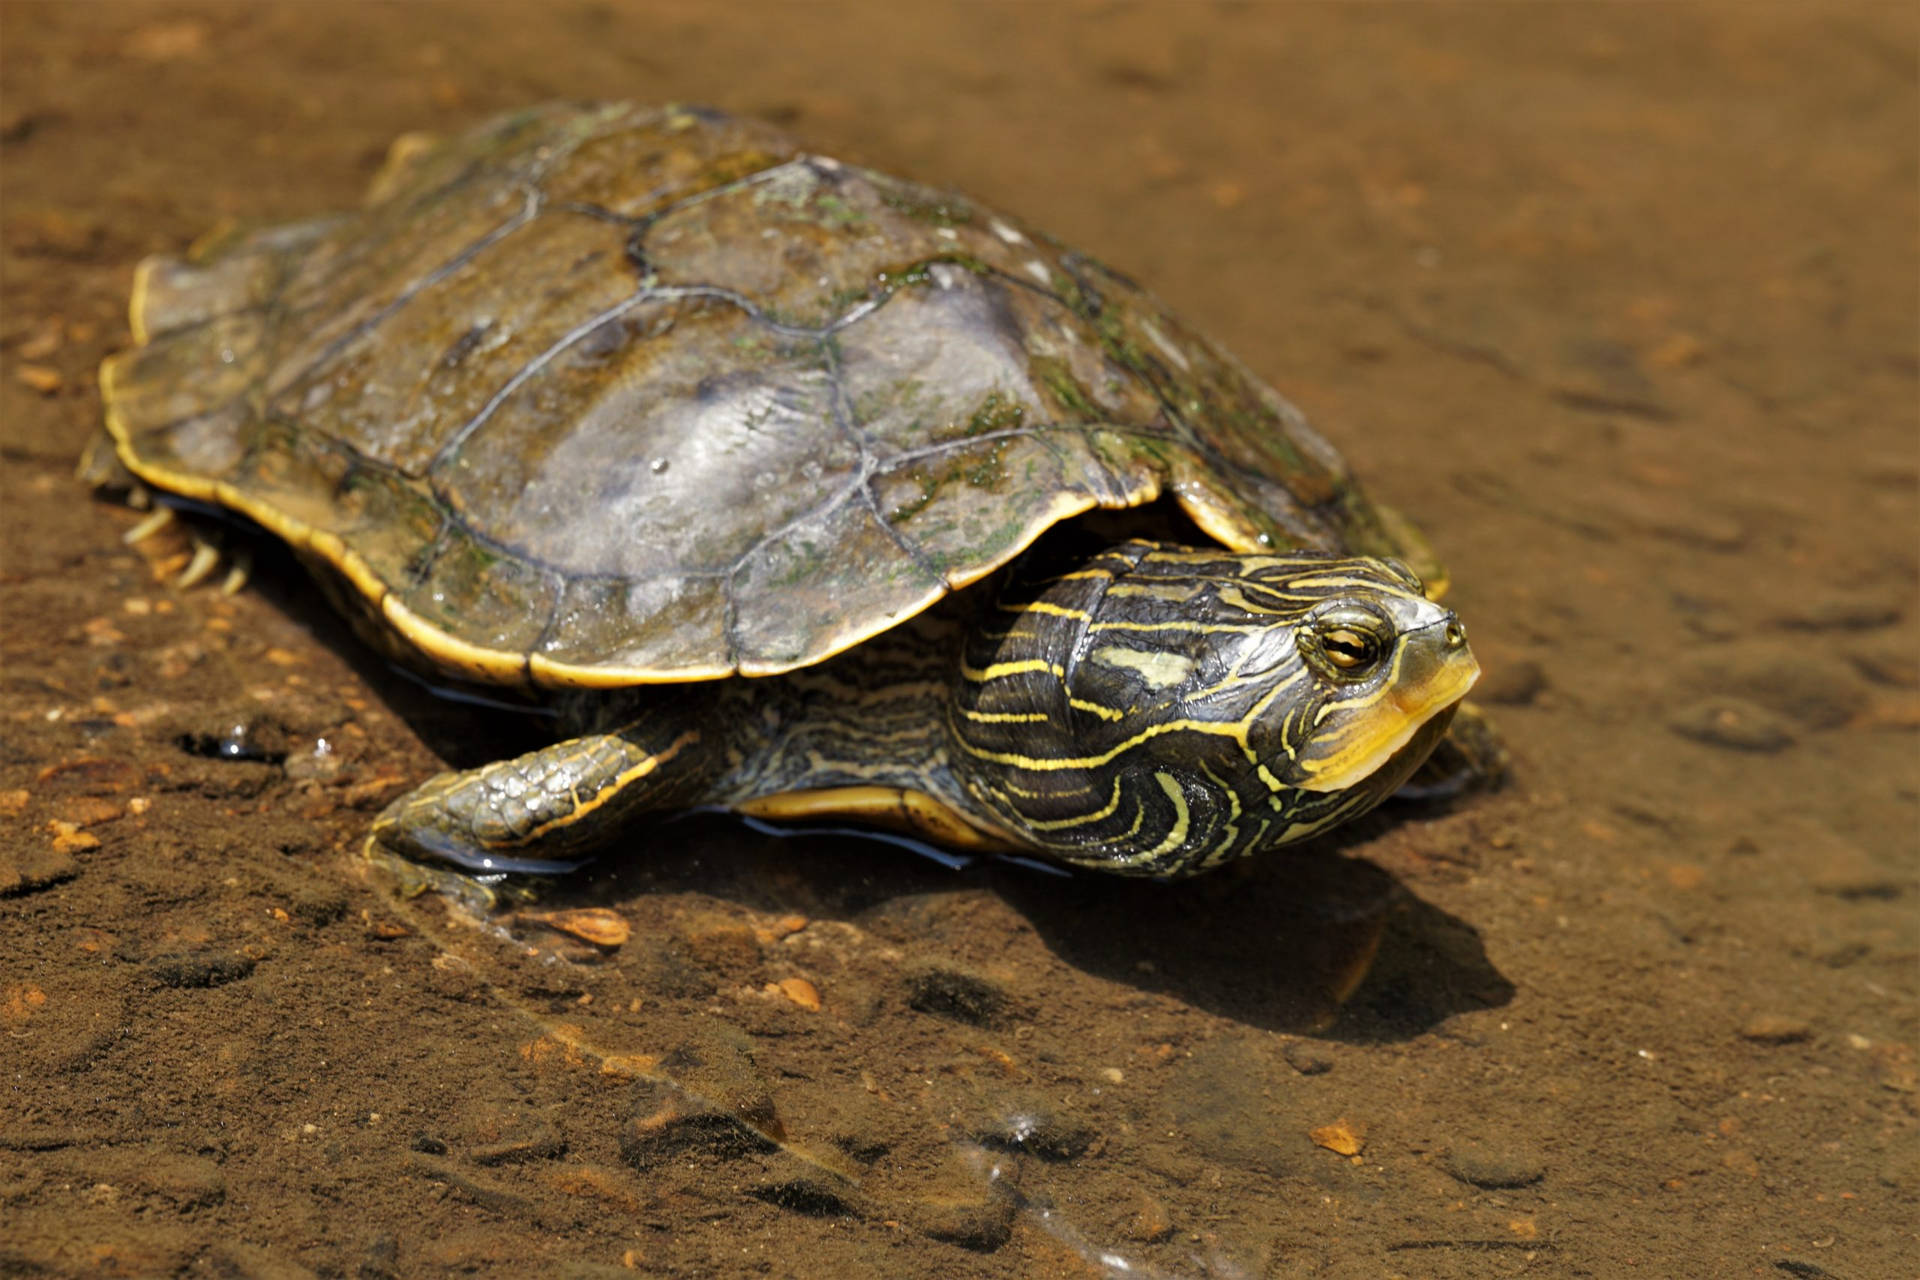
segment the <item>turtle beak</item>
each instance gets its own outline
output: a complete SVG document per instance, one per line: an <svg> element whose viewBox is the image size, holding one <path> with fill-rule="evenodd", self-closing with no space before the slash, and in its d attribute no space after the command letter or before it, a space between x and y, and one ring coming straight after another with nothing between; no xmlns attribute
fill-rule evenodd
<svg viewBox="0 0 1920 1280"><path fill-rule="evenodd" d="M1429 605L1437 618L1404 634L1394 665L1383 683L1369 712L1356 718L1340 739L1306 768L1307 777L1295 785L1305 790L1327 792L1347 789L1362 781L1393 757L1425 724L1461 700L1479 677L1480 668L1467 643L1464 630L1453 613Z"/></svg>

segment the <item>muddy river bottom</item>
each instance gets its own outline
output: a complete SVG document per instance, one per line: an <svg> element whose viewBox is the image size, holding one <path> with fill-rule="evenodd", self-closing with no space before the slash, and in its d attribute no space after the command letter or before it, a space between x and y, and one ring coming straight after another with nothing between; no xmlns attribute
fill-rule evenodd
<svg viewBox="0 0 1920 1280"><path fill-rule="evenodd" d="M0 1273L27 1275L1167 1276L1789 1275L1854 1280L1911 1273L1920 1172L1914 1052L1920 677L1913 19L1891 8L915 6L403 6L180 3L0 8L0 266L0 1222ZM276 220L352 205L392 136L560 96L696 100L778 121L829 153L977 193L1144 279L1303 406L1380 494L1433 533L1488 672L1481 693L1515 753L1509 785L1444 807L1391 806L1331 842L1168 887L983 862L959 871L844 836L778 838L705 817L652 828L500 929L389 891L357 853L371 815L417 780L511 745L515 726L429 696L367 655L270 547L242 594L173 587L184 544L121 542L138 513L90 500L70 470L99 417L92 370L129 340L123 310L134 264L227 218Z"/></svg>

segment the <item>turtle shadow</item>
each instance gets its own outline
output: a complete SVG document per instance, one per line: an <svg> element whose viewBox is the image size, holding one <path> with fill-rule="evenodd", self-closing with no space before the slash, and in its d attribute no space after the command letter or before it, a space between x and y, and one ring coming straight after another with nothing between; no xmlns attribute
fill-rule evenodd
<svg viewBox="0 0 1920 1280"><path fill-rule="evenodd" d="M813 919L843 921L898 947L919 965L941 955L997 958L994 969L1015 968L1015 999L1044 1002L1045 976L1018 974L1018 933L1030 928L1052 958L1084 974L1172 999L1251 1027L1353 1042L1400 1041L1419 1035L1457 1014L1505 1005L1516 989L1492 964L1474 927L1422 899L1380 866L1329 841L1255 858L1185 882L1138 881L1083 871L1062 874L1003 859L982 859L958 870L846 834L797 834L777 839L716 814L656 826L583 871L547 885L543 906L600 906L661 894L703 895L769 914L798 911Z"/></svg>
<svg viewBox="0 0 1920 1280"><path fill-rule="evenodd" d="M1491 962L1473 926L1417 896L1398 879L1364 856L1341 853L1342 844L1325 840L1297 849L1272 852L1188 881L1159 884L1082 875L1054 886L1002 875L1001 893L1025 914L1055 956L1083 972L1168 996L1251 1027L1353 1042L1398 1042L1425 1033L1456 1014L1502 1006L1516 990Z"/></svg>

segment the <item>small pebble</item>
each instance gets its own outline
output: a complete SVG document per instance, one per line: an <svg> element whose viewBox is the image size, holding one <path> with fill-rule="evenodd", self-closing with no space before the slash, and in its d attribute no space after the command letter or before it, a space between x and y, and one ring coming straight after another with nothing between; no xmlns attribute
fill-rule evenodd
<svg viewBox="0 0 1920 1280"><path fill-rule="evenodd" d="M818 1012L822 1006L822 1001L816 986L803 977L794 976L783 979L775 985L777 990L795 1005L810 1012Z"/></svg>
<svg viewBox="0 0 1920 1280"><path fill-rule="evenodd" d="M1685 368L1699 363L1707 354L1706 348L1699 338L1689 333L1675 332L1648 353L1648 363L1661 368Z"/></svg>
<svg viewBox="0 0 1920 1280"><path fill-rule="evenodd" d="M1283 1050L1283 1057L1299 1074L1311 1076L1324 1074L1332 1070L1334 1065L1332 1058L1316 1046L1305 1042L1291 1042Z"/></svg>
<svg viewBox="0 0 1920 1280"><path fill-rule="evenodd" d="M1029 1099L1024 1105L1008 1106L999 1116L975 1130L973 1137L983 1145L1000 1150L1028 1152L1050 1162L1076 1159L1087 1152L1099 1138L1098 1130L1086 1120L1070 1112Z"/></svg>
<svg viewBox="0 0 1920 1280"><path fill-rule="evenodd" d="M250 976L257 962L250 957L214 952L187 952L154 957L146 962L147 972L164 986L182 989L210 988L220 986Z"/></svg>
<svg viewBox="0 0 1920 1280"><path fill-rule="evenodd" d="M1900 896L1907 886L1898 875L1878 863L1863 850L1855 848L1846 852L1836 849L1829 850L1820 868L1809 876L1809 883L1816 891L1851 900L1868 899L1890 900Z"/></svg>
<svg viewBox="0 0 1920 1280"><path fill-rule="evenodd" d="M1364 1148L1365 1127L1342 1118L1330 1124L1317 1127L1309 1131L1309 1138L1315 1145L1344 1156L1355 1156Z"/></svg>
<svg viewBox="0 0 1920 1280"><path fill-rule="evenodd" d="M824 1170L809 1169L801 1172L770 1178L748 1187L745 1194L765 1203L808 1217L823 1218L859 1216L860 1198L852 1184Z"/></svg>
<svg viewBox="0 0 1920 1280"><path fill-rule="evenodd" d="M1920 730L1920 695L1908 691L1898 695L1878 698L1871 702L1855 722L1855 727L1907 731Z"/></svg>
<svg viewBox="0 0 1920 1280"><path fill-rule="evenodd" d="M345 917L349 909L350 903L345 893L339 889L316 888L300 889L289 898L288 906L292 917L312 928L323 928Z"/></svg>
<svg viewBox="0 0 1920 1280"><path fill-rule="evenodd" d="M49 318L18 347L18 355L24 360L31 362L43 361L62 346L62 328L58 319Z"/></svg>
<svg viewBox="0 0 1920 1280"><path fill-rule="evenodd" d="M992 1252L1006 1243L1010 1237L1015 1205L1012 1197L984 1191L976 1195L957 1198L938 1197L925 1200L909 1209L908 1216L913 1226L930 1238L981 1253Z"/></svg>
<svg viewBox="0 0 1920 1280"><path fill-rule="evenodd" d="M1792 629L1817 631L1838 630L1864 630L1886 626L1898 621L1903 611L1903 601L1891 593L1869 592L1835 594L1806 600L1790 601L1788 607L1775 618L1779 624Z"/></svg>
<svg viewBox="0 0 1920 1280"><path fill-rule="evenodd" d="M1875 899L1890 900L1901 896L1911 884L1912 874L1883 864L1859 845L1826 826L1808 819L1786 822L1776 836L1780 852L1805 875L1808 884L1814 891L1849 900Z"/></svg>
<svg viewBox="0 0 1920 1280"><path fill-rule="evenodd" d="M949 965L929 964L910 969L903 977L909 1006L917 1011L980 1027L996 1027L1004 1021L1013 1003L1007 991L984 975Z"/></svg>
<svg viewBox="0 0 1920 1280"><path fill-rule="evenodd" d="M1741 1038L1759 1043L1780 1045L1802 1042L1812 1037L1812 1026L1806 1020L1779 1014L1760 1014L1751 1019L1740 1029Z"/></svg>
<svg viewBox="0 0 1920 1280"><path fill-rule="evenodd" d="M1806 730L1824 730L1845 726L1865 708L1870 697L1853 664L1817 645L1797 644L1777 638L1714 648L1690 663L1691 683L1701 693L1746 700Z"/></svg>
<svg viewBox="0 0 1920 1280"><path fill-rule="evenodd" d="M864 1166L873 1163L890 1152L897 1139L895 1128L896 1117L891 1107L863 1088L859 1090L838 1095L826 1130L833 1145Z"/></svg>
<svg viewBox="0 0 1920 1280"><path fill-rule="evenodd" d="M71 853L91 850L100 847L100 840L91 834L81 830L76 823L56 819L48 822L47 826L53 837L51 844L55 853Z"/></svg>
<svg viewBox="0 0 1920 1280"><path fill-rule="evenodd" d="M810 922L808 917L797 913L783 916L775 920L756 925L754 929L756 940L763 945L770 945L807 928Z"/></svg>
<svg viewBox="0 0 1920 1280"><path fill-rule="evenodd" d="M475 1163L488 1166L526 1162L531 1160L555 1158L566 1153L567 1143L560 1131L551 1124L540 1123L505 1139L477 1147L468 1152L468 1158Z"/></svg>
<svg viewBox="0 0 1920 1280"><path fill-rule="evenodd" d="M17 1024L25 1021L47 1006L48 998L43 988L33 984L25 984L5 989L4 1000L0 1000L0 1019L8 1023Z"/></svg>
<svg viewBox="0 0 1920 1280"><path fill-rule="evenodd" d="M658 1067L659 1059L656 1055L629 1053L608 1053L600 1060L600 1074L608 1079L631 1081L646 1078L652 1075Z"/></svg>
<svg viewBox="0 0 1920 1280"><path fill-rule="evenodd" d="M1124 1228L1128 1237L1142 1243L1156 1243L1171 1237L1174 1229L1171 1217L1165 1205L1158 1199L1144 1192L1136 1194L1136 1208Z"/></svg>
<svg viewBox="0 0 1920 1280"><path fill-rule="evenodd" d="M733 1025L705 1020L688 1026L681 1041L660 1059L662 1071L702 1104L738 1117L766 1132L780 1132L782 1125L775 1108L768 1076L754 1060L754 1038Z"/></svg>
<svg viewBox="0 0 1920 1280"><path fill-rule="evenodd" d="M1576 517L1605 530L1623 528L1686 545L1725 552L1738 551L1747 545L1751 536L1744 524L1730 516L1719 515L1665 498L1632 491L1614 490L1598 494L1578 509Z"/></svg>
<svg viewBox="0 0 1920 1280"><path fill-rule="evenodd" d="M43 395L52 395L58 392L63 384L63 379L58 370L47 366L31 364L22 364L15 369L15 376L17 381Z"/></svg>
<svg viewBox="0 0 1920 1280"><path fill-rule="evenodd" d="M644 1174L668 1162L684 1159L691 1152L721 1159L736 1159L750 1155L763 1155L777 1149L776 1143L738 1115L663 1081L642 1081L632 1117L619 1129L620 1156L630 1167Z"/></svg>
<svg viewBox="0 0 1920 1280"><path fill-rule="evenodd" d="M1794 744L1795 736L1785 720L1766 709L1739 698L1720 696L1699 700L1680 709L1668 722L1668 727L1679 735L1711 745L1737 750L1764 753L1778 752Z"/></svg>
<svg viewBox="0 0 1920 1280"><path fill-rule="evenodd" d="M1459 1180L1483 1189L1510 1189L1530 1185L1544 1178L1545 1165L1538 1153L1522 1144L1496 1142L1465 1142L1454 1147L1447 1156L1447 1169Z"/></svg>
<svg viewBox="0 0 1920 1280"><path fill-rule="evenodd" d="M110 822L122 816L125 811L119 803L104 797L81 795L62 800L57 807L60 817L78 829Z"/></svg>
<svg viewBox="0 0 1920 1280"><path fill-rule="evenodd" d="M1475 695L1479 700L1498 705L1523 706L1532 704L1546 686L1545 672L1539 663L1527 658L1490 666L1477 683Z"/></svg>
<svg viewBox="0 0 1920 1280"><path fill-rule="evenodd" d="M79 874L79 866L69 851L28 847L0 851L0 897L26 894L71 880Z"/></svg>
<svg viewBox="0 0 1920 1280"><path fill-rule="evenodd" d="M184 1214L218 1205L225 1199L226 1189L220 1166L215 1160L201 1156L171 1153L163 1150L141 1149L96 1158L90 1167L123 1190L134 1192L141 1200L166 1206L171 1212Z"/></svg>
<svg viewBox="0 0 1920 1280"><path fill-rule="evenodd" d="M1849 651L1848 659L1862 676L1875 683L1892 687L1909 689L1920 688L1920 659L1905 645L1870 645L1864 644Z"/></svg>
<svg viewBox="0 0 1920 1280"><path fill-rule="evenodd" d="M742 921L717 913L699 913L685 922L679 932L688 956L702 968L721 973L736 973L756 967L762 958L761 946L753 928Z"/></svg>
<svg viewBox="0 0 1920 1280"><path fill-rule="evenodd" d="M516 921L539 924L602 949L617 949L628 941L632 931L629 923L616 912L603 908L580 908L548 911L522 911L515 914Z"/></svg>
<svg viewBox="0 0 1920 1280"><path fill-rule="evenodd" d="M159 63L193 59L202 55L206 50L211 29L207 23L190 18L174 20L163 18L137 27L119 43L118 52L138 60Z"/></svg>

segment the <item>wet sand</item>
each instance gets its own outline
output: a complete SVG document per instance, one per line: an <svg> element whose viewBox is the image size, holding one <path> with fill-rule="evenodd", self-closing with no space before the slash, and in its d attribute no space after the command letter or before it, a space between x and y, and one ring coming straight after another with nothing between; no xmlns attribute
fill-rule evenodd
<svg viewBox="0 0 1920 1280"><path fill-rule="evenodd" d="M1915 19L1896 7L1056 5L867 6L54 4L0 7L0 524L0 1223L0 1274L1074 1276L1907 1275L1918 1251L1915 1037L1920 698ZM396 133L460 128L503 108L560 97L698 101L780 122L822 152L972 193L1140 278L1291 397L1446 557L1515 766L1506 788L1440 809L1395 805L1333 842L1166 887L981 865L956 874L875 843L767 837L707 819L637 833L632 854L552 893L553 922L517 946L370 881L356 853L371 814L414 780L503 746L508 729L419 692L357 646L287 559L264 551L245 593L171 587L185 544L121 544L137 514L89 499L70 472L100 413L92 370L129 339L123 310L134 264L227 220L271 221L353 206Z"/></svg>

